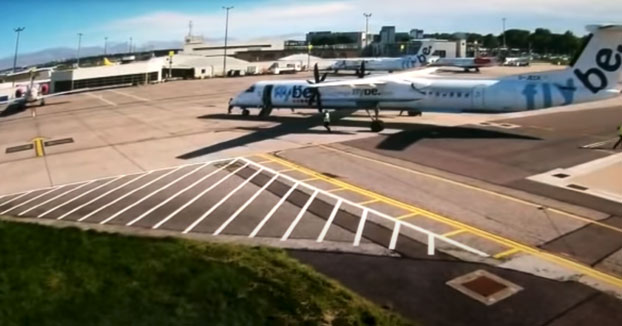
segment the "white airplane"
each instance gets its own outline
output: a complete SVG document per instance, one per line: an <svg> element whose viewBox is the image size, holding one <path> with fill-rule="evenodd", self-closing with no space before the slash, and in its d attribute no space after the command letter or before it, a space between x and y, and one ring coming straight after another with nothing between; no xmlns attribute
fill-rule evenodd
<svg viewBox="0 0 622 326"><path fill-rule="evenodd" d="M63 92L48 94L49 90L49 84L35 81L34 69L31 73L30 84L17 84L13 87L10 88L7 95L0 95L0 116L4 116L9 112L13 113L22 111L29 106L38 102L40 106L44 106L47 98L78 93L79 93L129 86L132 84L127 84L80 89ZM37 114L33 108L32 113L33 117Z"/></svg>
<svg viewBox="0 0 622 326"><path fill-rule="evenodd" d="M329 70L334 70L336 74L339 70L352 71L356 71L360 77L360 70L361 65L365 65L365 70L370 71L386 71L390 72L397 71L401 71L428 65L428 58L433 52L433 43L428 41L422 41L421 46L416 54L399 57L373 57L346 59L338 60L329 67Z"/></svg>
<svg viewBox="0 0 622 326"><path fill-rule="evenodd" d="M576 61L567 69L549 72L529 73L490 79L442 78L429 76L429 71L434 68L377 77L326 82L316 71L315 81L294 80L286 81L265 81L257 83L231 100L229 106L242 108L244 114L248 114L247 108L261 108L264 115L269 114L273 108L316 108L321 111L325 109L358 109L375 110L371 125L372 132L384 130L384 123L378 119L379 110L414 110L422 112L446 112L455 113L466 112L499 113L534 110L600 100L619 96L622 85L622 25L591 25L586 28L592 33Z"/></svg>

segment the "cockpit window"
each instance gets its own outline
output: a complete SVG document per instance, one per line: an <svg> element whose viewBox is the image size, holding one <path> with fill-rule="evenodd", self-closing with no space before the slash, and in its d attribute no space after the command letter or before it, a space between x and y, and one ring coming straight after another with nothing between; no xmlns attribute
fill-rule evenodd
<svg viewBox="0 0 622 326"><path fill-rule="evenodd" d="M255 86L252 86L245 91L246 93L250 93L254 92L255 88Z"/></svg>

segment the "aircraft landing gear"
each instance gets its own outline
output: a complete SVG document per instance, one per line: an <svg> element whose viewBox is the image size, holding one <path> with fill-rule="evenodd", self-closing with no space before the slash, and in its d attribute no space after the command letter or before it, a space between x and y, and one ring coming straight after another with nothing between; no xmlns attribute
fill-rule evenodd
<svg viewBox="0 0 622 326"><path fill-rule="evenodd" d="M366 111L372 120L370 127L372 132L380 132L385 129L384 125L383 121L379 119L379 110L376 106L376 108L374 108L374 116L372 116L368 109Z"/></svg>
<svg viewBox="0 0 622 326"><path fill-rule="evenodd" d="M46 100L42 99L40 101L40 106L45 106L45 101Z"/></svg>
<svg viewBox="0 0 622 326"><path fill-rule="evenodd" d="M270 106L263 106L260 111L258 116L264 118L270 116L271 113L273 108Z"/></svg>
<svg viewBox="0 0 622 326"><path fill-rule="evenodd" d="M408 116L421 116L423 112L419 111L410 110L407 112Z"/></svg>
<svg viewBox="0 0 622 326"><path fill-rule="evenodd" d="M250 111L248 109L244 108L242 110L242 114L240 114L244 117L246 117L250 115Z"/></svg>

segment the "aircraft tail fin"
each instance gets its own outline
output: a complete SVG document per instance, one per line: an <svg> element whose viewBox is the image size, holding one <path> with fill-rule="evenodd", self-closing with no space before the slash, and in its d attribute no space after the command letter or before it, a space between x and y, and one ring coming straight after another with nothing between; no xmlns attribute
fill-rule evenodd
<svg viewBox="0 0 622 326"><path fill-rule="evenodd" d="M572 63L570 70L572 74L578 79L581 84L590 90L594 94L602 90L614 88L619 89L622 82L622 25L590 25L586 27L591 33L584 45L582 50Z"/></svg>
<svg viewBox="0 0 622 326"><path fill-rule="evenodd" d="M103 62L104 65L106 66L110 66L115 65L106 57L104 57Z"/></svg>

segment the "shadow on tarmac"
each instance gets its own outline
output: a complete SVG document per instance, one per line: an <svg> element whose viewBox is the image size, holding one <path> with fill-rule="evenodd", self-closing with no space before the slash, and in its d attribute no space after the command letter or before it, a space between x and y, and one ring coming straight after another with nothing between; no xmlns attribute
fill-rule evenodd
<svg viewBox="0 0 622 326"><path fill-rule="evenodd" d="M265 128L243 127L237 129L254 131L252 133L230 140L215 144L178 156L179 159L191 159L221 151L262 141L277 138L284 135L300 133L309 134L323 134L327 132L318 130L310 130L311 128L322 125L322 116L315 114L305 118L282 116L272 116L261 118L254 116L248 116L220 114L212 114L197 117L201 119L208 119L238 121L253 121L278 122L279 124L273 127ZM383 142L378 145L379 149L401 150L422 139L430 138L461 139L490 139L501 138L533 140L540 140L540 138L526 136L490 130L464 127L442 127L411 123L385 121L385 128L392 129L401 129L405 131L387 137ZM341 120L345 117L353 114L355 110L333 112L331 126L361 127L367 131L370 123L366 121ZM333 130L332 134L349 134L351 133Z"/></svg>

